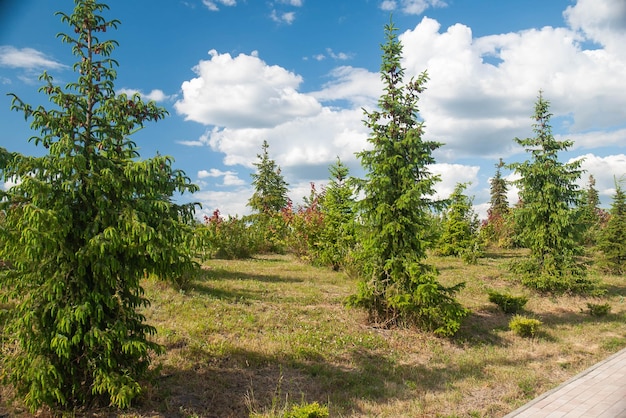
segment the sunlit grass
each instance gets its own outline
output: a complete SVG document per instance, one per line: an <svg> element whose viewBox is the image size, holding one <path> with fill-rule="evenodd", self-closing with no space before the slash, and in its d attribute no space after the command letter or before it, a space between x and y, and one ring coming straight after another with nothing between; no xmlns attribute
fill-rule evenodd
<svg viewBox="0 0 626 418"><path fill-rule="evenodd" d="M460 259L433 257L429 261L438 267L441 281L447 284L467 283L457 298L472 311L455 338L445 340L413 329L380 329L367 325L365 312L345 308L342 301L356 290L356 283L341 273L305 265L287 256L266 256L244 261L210 260L201 276L182 292L152 277L143 282L152 306L144 311L148 322L158 329L156 340L167 348L167 353L154 359L155 379L146 383L144 395L127 417L219 417L277 416L291 405L315 402L330 407L330 417L373 417L454 416L499 417L557 385L596 362L626 346L626 285L622 277L604 276L609 294L603 298L585 298L577 296L540 296L521 287L507 271L506 264L523 252L490 253L476 265L465 265ZM523 313L544 323L535 338L521 338L508 329L510 317L487 299L489 289L530 297ZM612 305L608 316L592 316L585 312L588 302ZM95 416L107 416L105 410Z"/></svg>

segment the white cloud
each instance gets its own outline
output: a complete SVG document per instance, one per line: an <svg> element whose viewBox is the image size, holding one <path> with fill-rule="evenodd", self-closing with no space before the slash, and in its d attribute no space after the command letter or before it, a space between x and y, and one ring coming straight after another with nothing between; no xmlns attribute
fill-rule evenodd
<svg viewBox="0 0 626 418"><path fill-rule="evenodd" d="M261 150L261 145L264 140L268 140L270 157L276 161L278 165L292 172L296 176L303 171L305 167L316 166L324 168L338 156L347 163L356 161L353 153L366 147L367 132L360 118L361 110L333 110L325 108L317 116L306 118L297 118L271 128L223 129L212 129L208 134L208 143L212 149L225 154L224 163L228 165L241 165L251 168Z"/></svg>
<svg viewBox="0 0 626 418"><path fill-rule="evenodd" d="M347 60L352 58L352 55L347 53L341 52L335 53L331 48L327 48L327 52L328 56L334 59L339 60Z"/></svg>
<svg viewBox="0 0 626 418"><path fill-rule="evenodd" d="M11 188L21 183L21 179L17 178L11 178L13 179L9 179L3 183L2 184L2 189L6 191L7 191Z"/></svg>
<svg viewBox="0 0 626 418"><path fill-rule="evenodd" d="M62 69L67 68L67 66L46 56L45 54L32 48L25 48L19 49L12 46L2 45L4 46L0 46L0 66L13 68L32 69L39 69L43 68L48 69Z"/></svg>
<svg viewBox="0 0 626 418"><path fill-rule="evenodd" d="M429 167L432 174L441 176L441 182L436 184L437 198L444 199L449 197L458 183L467 183L469 184L465 192L466 195L471 196L473 191L476 187L478 182L478 175L480 168L479 166L471 166L459 164L436 163Z"/></svg>
<svg viewBox="0 0 626 418"><path fill-rule="evenodd" d="M570 26L574 29L583 32L587 38L605 47L613 53L619 54L625 57L624 46L626 43L626 3L622 0L578 0L575 5L567 7L563 14Z"/></svg>
<svg viewBox="0 0 626 418"><path fill-rule="evenodd" d="M568 116L569 124L565 128L571 132L612 130L626 119L626 85L622 80L626 67L626 61L607 50L583 50L580 44L580 35L566 28L546 28L476 38L472 37L471 29L461 24L452 25L444 32L440 32L440 24L433 19L424 18L415 28L399 35L404 47L404 62L408 76L414 76L427 69L430 77L420 105L421 115L426 121L428 136L446 144L446 150L450 155L506 156L514 151L510 140L516 136L523 137L530 135L530 118L538 90L543 89L545 98L551 102L551 109L555 116Z"/></svg>
<svg viewBox="0 0 626 418"><path fill-rule="evenodd" d="M355 108L359 108L363 106L372 107L376 105L376 102L382 91L383 86L379 74L370 72L365 69L348 66L343 66L333 69L329 75L331 80L323 86L322 90L310 93L314 97L322 102L344 100L349 101Z"/></svg>
<svg viewBox="0 0 626 418"><path fill-rule="evenodd" d="M176 112L185 115L185 120L191 120L208 125L225 126L236 128L247 128L270 127L295 118L316 116L321 110L321 105L311 96L299 93L297 89L302 81L301 77L278 66L268 65L254 53L250 55L241 54L234 58L229 54L220 54L214 50L210 50L211 59L201 61L193 70L199 76L182 84L183 98L175 103Z"/></svg>
<svg viewBox="0 0 626 418"><path fill-rule="evenodd" d="M609 45L623 30L605 28L579 9L589 3L581 0L568 13L570 27L547 27L474 38L470 28L460 23L442 30L439 22L425 17L415 27L400 34L407 79L428 69L427 90L420 96L420 116L425 120L426 137L446 144L434 152L439 163L432 170L441 174L444 180L437 187L438 193L447 198L457 183L471 181L478 208L489 198L489 184L480 184L478 166L473 159L495 163L500 158L527 157L512 139L533 135L531 117L539 89L550 102L556 139L573 139L572 150L604 147L606 152L615 154L613 157L588 157L584 167L593 163L603 167L596 176L605 193L612 185L612 175L620 171L619 151L606 151L610 146L623 147L626 142L626 59L616 47L585 48L587 40L601 39ZM360 169L355 153L369 146L362 108L373 109L383 89L378 73L350 66L338 66L328 74L328 82L319 91L300 92L302 77L281 67L264 63L255 53L235 57L211 51L209 60L203 60L194 68L197 77L183 83L183 98L176 102L176 110L188 119L207 125L207 132L197 140L183 142L186 145L207 145L224 155L224 164L252 168L264 140L269 141L271 157L284 169L286 180L293 185L307 184L310 179L325 178L329 166L338 154L355 175ZM409 2L387 2L387 7L408 7ZM512 205L517 201L517 192L513 186L508 194ZM600 8L611 4L611 0L598 0ZM316 60L334 53L330 49ZM590 38L594 27L599 32Z"/></svg>
<svg viewBox="0 0 626 418"><path fill-rule="evenodd" d="M283 4L287 4L295 7L299 7L303 6L303 0L280 0L279 2Z"/></svg>
<svg viewBox="0 0 626 418"><path fill-rule="evenodd" d="M219 6L221 5L226 6L236 6L236 1L234 0L203 0L202 2L209 10L214 11L218 11L220 10Z"/></svg>
<svg viewBox="0 0 626 418"><path fill-rule="evenodd" d="M446 7L447 5L445 1L441 0L398 0L400 1L392 0L383 0L380 5L381 10L386 11L393 11L399 9L405 14L414 15L420 15L427 9L430 7Z"/></svg>
<svg viewBox="0 0 626 418"><path fill-rule="evenodd" d="M252 213L247 206L247 202L254 191L251 187L242 187L232 191L221 190L217 191L209 190L196 192L193 197L202 204L202 208L197 215L201 218L205 215L210 217L215 209L219 209L223 216L233 215L231 216L243 216Z"/></svg>
<svg viewBox="0 0 626 418"><path fill-rule="evenodd" d="M295 20L295 12L279 12L276 10L272 10L270 14L270 18L274 21L278 23L284 23L289 25L292 24Z"/></svg>
<svg viewBox="0 0 626 418"><path fill-rule="evenodd" d="M161 102L169 99L174 96L169 96L165 94L162 90L158 89L154 89L148 93L143 93L142 91L135 89L121 88L123 89L118 90L116 94L126 94L127 96L131 96L135 94L139 94L143 99L151 101Z"/></svg>
<svg viewBox="0 0 626 418"><path fill-rule="evenodd" d="M580 167L586 171L581 177L578 185L583 189L588 187L588 181L589 175L592 175L596 181L596 188L599 192L601 199L602 206L606 207L610 206L612 195L615 191L615 180L626 179L626 155L622 154L610 155L603 157L590 153L569 160L569 162L580 159L584 159Z"/></svg>
<svg viewBox="0 0 626 418"><path fill-rule="evenodd" d="M202 170L198 171L197 176L199 179L210 178L223 178L223 186L241 186L246 184L246 182L238 177L236 172L232 171L223 171L213 168L209 170Z"/></svg>

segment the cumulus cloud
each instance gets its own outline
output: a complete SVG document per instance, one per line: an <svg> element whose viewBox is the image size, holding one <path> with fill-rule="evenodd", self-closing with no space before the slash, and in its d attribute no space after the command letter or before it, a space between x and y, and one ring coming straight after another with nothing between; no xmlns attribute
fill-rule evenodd
<svg viewBox="0 0 626 418"><path fill-rule="evenodd" d="M543 88L545 96L552 104L551 109L556 116L568 116L568 125L563 127L570 132L614 129L626 119L626 86L621 80L626 67L626 61L606 50L586 50L582 48L580 35L568 28L546 28L474 38L470 28L461 24L453 25L442 33L439 22L425 17L415 28L399 35L405 50L404 61L408 75L416 76L426 69L430 77L421 104L421 114L427 124L427 135L446 144L449 155L505 156L514 151L510 140L516 136L523 137L530 135L530 118L538 91Z"/></svg>
<svg viewBox="0 0 626 418"><path fill-rule="evenodd" d="M316 116L321 110L321 104L312 97L296 91L302 81L302 77L275 65L269 65L262 61L255 52L249 55L241 54L233 58L229 53L220 54L214 50L210 50L211 59L201 61L193 70L198 76L182 84L183 98L174 104L178 113L185 115L185 119L202 123L207 125L226 126L233 128L254 128L274 126L295 118Z"/></svg>
<svg viewBox="0 0 626 418"><path fill-rule="evenodd" d="M441 180L436 186L437 193L436 197L440 199L445 199L449 197L458 183L468 183L468 188L466 189L465 194L471 196L478 183L478 175L480 168L479 166L471 166L460 164L437 163L429 167L432 174L440 176Z"/></svg>
<svg viewBox="0 0 626 418"><path fill-rule="evenodd" d="M626 3L622 0L578 0L575 5L567 7L563 14L569 24L574 30L578 30L584 33L587 38L605 47L613 53L619 54L623 56L626 55L623 47L626 42Z"/></svg>
<svg viewBox="0 0 626 418"><path fill-rule="evenodd" d="M569 160L569 162L576 160L583 159L581 167L585 172L581 177L578 185L582 188L587 188L589 175L593 175L596 182L595 188L599 191L602 205L606 207L610 205L612 196L615 191L615 181L626 181L626 155L622 154L610 155L603 157L590 153Z"/></svg>
<svg viewBox="0 0 626 418"><path fill-rule="evenodd" d="M458 182L473 182L468 194L476 194L477 208L488 200L489 185L484 183L486 173L479 173L479 163L492 165L501 157L507 160L527 157L512 139L533 136L531 116L539 89L551 104L556 139L573 139L573 150L589 150L584 165L589 171L598 170L597 179L606 194L611 187L612 176L620 170L621 154L606 150L610 146L622 147L626 140L626 84L622 81L626 70L625 50L618 41L623 34L622 7L615 7L616 0L579 0L564 12L568 27L548 27L475 37L470 27L459 23L443 29L437 20L425 17L412 28L400 34L407 79L427 70L429 78L419 104L420 116L425 122L426 139L445 143L436 153L438 164L432 169L444 179L437 187L439 196L447 197ZM379 74L362 68L340 65L328 73L328 81L317 91L301 92L302 77L284 68L266 63L255 53L233 56L211 50L210 59L201 61L194 69L196 77L182 84L182 97L174 106L187 119L207 125L207 131L198 139L180 142L192 146L205 145L224 155L224 165L252 168L264 139L270 144L270 153L294 185L307 184L312 179L326 177L328 167L338 155L354 172L360 169L354 153L369 146L362 108L372 109L383 91ZM444 2L386 1L381 8L415 10L419 7L442 6ZM313 59L343 57L329 49ZM600 147L613 156L598 157L591 151ZM509 192L512 205L517 201L517 190L513 186ZM597 10L587 10L593 2ZM599 44L590 47L588 41Z"/></svg>
<svg viewBox="0 0 626 418"><path fill-rule="evenodd" d="M305 167L316 166L326 166L338 156L347 162L355 162L354 151L363 149L366 145L367 132L360 120L361 110L347 109L334 111L326 107L315 117L294 119L273 127L240 129L222 128L214 128L206 133L207 143L214 150L224 154L224 165L239 165L252 168L264 140L268 141L270 156L285 169L293 168L294 175L302 174Z"/></svg>
<svg viewBox="0 0 626 418"><path fill-rule="evenodd" d="M62 69L67 68L67 66L47 56L44 53L32 48L23 48L19 49L12 46L4 45L0 47L0 66L14 68L19 68L32 70L37 69Z"/></svg>

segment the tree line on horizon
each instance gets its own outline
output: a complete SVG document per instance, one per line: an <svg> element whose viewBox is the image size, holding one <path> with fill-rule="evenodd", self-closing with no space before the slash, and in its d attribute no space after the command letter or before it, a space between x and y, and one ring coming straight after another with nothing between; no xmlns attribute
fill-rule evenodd
<svg viewBox="0 0 626 418"><path fill-rule="evenodd" d="M214 257L243 258L267 252L291 253L314 264L342 271L357 280L357 287L345 304L366 311L371 322L388 327L417 327L442 336L454 336L469 311L455 299L464 282L446 286L439 282L437 269L427 262L430 254L461 257L468 263L477 263L488 248L528 248L530 256L510 267L524 285L539 292L599 295L602 286L589 272L586 254L597 248L599 264L609 272L623 275L626 263L626 201L619 181L610 212L601 211L592 179L584 192L575 185L581 175L580 162L561 164L557 155L572 145L570 141L556 141L550 131L549 103L540 92L534 110L533 138L515 139L529 154L528 161L506 165L500 160L491 183L491 205L487 221L480 223L472 209L472 199L464 194L467 184L458 184L448 200L433 199L435 184L441 179L428 170L435 161L432 153L444 144L423 140L424 128L417 105L429 76L425 72L405 83L401 47L393 21L386 25L380 73L385 86L376 110L364 111L371 149L357 153L366 175L355 179L339 158L329 169L330 183L321 191L313 183L303 205L295 207L287 196L288 186L264 141L253 176L254 192L247 203L254 213L244 217L223 217L217 210L200 224L194 219L196 203L177 204L173 194L198 191L183 171L174 168L172 157L158 155L143 160L130 136L145 123L163 119L167 111L140 97L114 93L117 62L110 56L118 42L102 38L121 23L101 16L109 7L94 0L76 0L72 14L58 13L71 32L59 35L78 59L73 67L78 79L61 88L45 71L39 91L49 97L52 107L32 107L13 94L12 109L21 112L38 134L28 140L48 151L38 158L0 149L0 172L5 181L12 180L16 184L0 192L0 293L2 305L2 375L33 412L43 405L64 411L98 403L126 409L141 392L140 381L146 378L152 355L165 350L150 338L156 331L139 311L151 302L144 296L141 280L151 274L179 287L192 286L203 259ZM505 198L508 185L499 172L504 166L519 172L520 201L511 207Z"/></svg>

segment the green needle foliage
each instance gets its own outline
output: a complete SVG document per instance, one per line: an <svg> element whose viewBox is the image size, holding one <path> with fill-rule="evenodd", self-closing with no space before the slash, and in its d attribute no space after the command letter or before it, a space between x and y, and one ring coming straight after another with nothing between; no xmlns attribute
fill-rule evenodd
<svg viewBox="0 0 626 418"><path fill-rule="evenodd" d="M248 200L248 206L258 213L267 213L272 214L280 211L287 206L289 200L287 195L288 189L288 185L281 173L281 169L276 164L274 160L269 157L269 144L265 140L262 145L262 154L257 155L259 161L254 164L257 169L256 173L252 174L252 184L255 190L252 197Z"/></svg>
<svg viewBox="0 0 626 418"><path fill-rule="evenodd" d="M171 199L173 194L197 190L182 171L173 169L171 157L162 156L140 161L136 145L128 137L147 122L162 119L167 113L152 102L144 103L139 96L115 95L116 62L110 56L117 42L101 39L107 30L118 27L118 20L105 20L100 14L108 7L93 0L77 0L72 15L58 13L71 30L71 34L59 34L60 39L71 46L77 61L73 68L79 79L62 87L54 85L52 77L45 73L40 78L45 84L40 89L53 103L52 108L32 107L13 95L12 109L22 112L38 135L29 140L49 150L42 157L31 157L2 151L1 176L17 184L0 194L0 211L5 217L0 229L0 257L8 266L0 275L5 301L13 306L5 333L5 341L12 346L2 365L9 381L33 411L45 404L55 408L73 408L94 402L126 407L141 391L139 381L148 369L151 352L159 352L162 348L149 339L156 329L144 323L145 319L138 309L149 305L139 281L148 274L178 280L196 268L189 248L195 204L174 204Z"/></svg>
<svg viewBox="0 0 626 418"><path fill-rule="evenodd" d="M609 219L605 227L600 233L598 247L604 256L601 262L602 267L613 274L624 274L626 271L626 195L623 190L620 183L616 181L616 189L610 211Z"/></svg>
<svg viewBox="0 0 626 418"><path fill-rule="evenodd" d="M501 169L506 165L501 158L496 166L496 171L494 177L490 179L490 206L487 212L487 219L480 230L480 235L487 243L497 247L505 248L513 246L513 227L510 216L511 212L507 198L508 185L506 179L502 177Z"/></svg>
<svg viewBox="0 0 626 418"><path fill-rule="evenodd" d="M349 298L348 304L367 309L371 320L385 325L414 324L442 335L455 334L467 312L453 297L464 284L446 287L437 282L435 269L424 263L432 238L432 212L442 207L441 203L432 200L435 183L440 179L429 172L428 165L435 163L432 152L442 144L423 140L423 123L417 120L417 101L427 79L426 72L403 86L404 70L401 65L402 46L396 35L397 28L391 23L385 26L387 42L382 47L381 77L384 84L384 93L378 101L379 110L367 112L365 124L371 131L370 142L373 149L362 151L358 155L368 175L361 185L365 198L360 202L360 213L366 232L362 240L364 265L358 293Z"/></svg>
<svg viewBox="0 0 626 418"><path fill-rule="evenodd" d="M575 182L581 177L580 160L565 164L559 161L558 152L566 150L574 144L571 140L559 141L554 138L551 131L549 105L540 92L535 107L533 130L536 137L523 139L515 138L515 142L524 147L531 154L531 159L520 163L512 163L509 167L517 171L522 177L516 182L520 189L520 206L514 211L515 219L520 231L519 240L531 250L530 260L515 268L523 274L523 284L541 291L563 291L586 292L592 289L591 283L586 277L586 268L576 259L583 252L582 241L583 224L580 222L577 207L580 203L581 194Z"/></svg>
<svg viewBox="0 0 626 418"><path fill-rule="evenodd" d="M468 185L467 183L458 183L455 188L449 199L450 203L448 209L444 212L443 221L443 231L436 249L436 254L444 256L465 256L469 253L475 253L478 257L478 222L477 217L473 210L471 198L464 194L464 192Z"/></svg>
<svg viewBox="0 0 626 418"><path fill-rule="evenodd" d="M248 201L248 206L255 212L250 218L263 243L259 249L262 252L283 252L288 231L286 223L281 212L287 209L290 202L287 194L288 190L288 184L284 179L280 168L269 155L269 143L264 139L262 146L262 154L257 154L258 162L254 163L257 172L251 174L254 193Z"/></svg>
<svg viewBox="0 0 626 418"><path fill-rule="evenodd" d="M349 177L349 169L338 157L336 162L329 167L330 181L321 200L321 210L324 225L321 234L318 247L318 256L320 263L330 266L336 271L345 266L349 255L356 244L356 232L355 209L354 187Z"/></svg>

